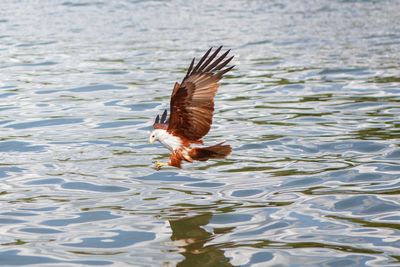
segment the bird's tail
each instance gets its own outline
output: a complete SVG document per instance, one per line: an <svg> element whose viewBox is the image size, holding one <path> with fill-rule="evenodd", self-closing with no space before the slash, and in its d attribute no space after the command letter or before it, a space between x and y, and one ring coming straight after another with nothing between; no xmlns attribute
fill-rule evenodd
<svg viewBox="0 0 400 267"><path fill-rule="evenodd" d="M189 155L193 160L204 161L208 160L209 159L220 158L224 158L228 156L231 153L232 149L230 145L223 145L224 142L208 147L199 147L193 148L189 151Z"/></svg>

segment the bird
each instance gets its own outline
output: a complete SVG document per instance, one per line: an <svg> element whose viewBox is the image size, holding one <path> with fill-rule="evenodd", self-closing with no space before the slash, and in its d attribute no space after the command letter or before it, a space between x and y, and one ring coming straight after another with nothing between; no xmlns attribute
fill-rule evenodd
<svg viewBox="0 0 400 267"><path fill-rule="evenodd" d="M226 73L232 70L236 66L227 66L235 56L228 56L230 49L220 55L219 54L223 47L221 46L213 51L213 46L207 51L196 64L196 58L193 58L181 83L176 82L173 88L170 100L170 117L168 118L168 111L165 109L162 115L157 115L153 125L154 130L150 133L149 140L150 143L157 141L170 150L169 162L155 162L155 169L159 170L164 166L182 167L182 162L205 161L209 159L222 159L227 157L232 151L231 146L222 142L216 144L211 146L204 146L203 137L208 134L211 126L214 109L214 98L219 86L219 82Z"/></svg>

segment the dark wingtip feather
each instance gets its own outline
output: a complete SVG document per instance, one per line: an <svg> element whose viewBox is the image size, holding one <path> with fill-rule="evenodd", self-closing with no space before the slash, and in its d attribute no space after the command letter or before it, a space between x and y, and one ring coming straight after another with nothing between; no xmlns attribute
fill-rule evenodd
<svg viewBox="0 0 400 267"><path fill-rule="evenodd" d="M234 57L235 56L231 56L231 57L227 59L223 62L214 68L214 70L220 70L228 64Z"/></svg>
<svg viewBox="0 0 400 267"><path fill-rule="evenodd" d="M159 123L160 121L160 117L158 114L155 120L155 124Z"/></svg>
<svg viewBox="0 0 400 267"><path fill-rule="evenodd" d="M165 121L167 117L167 110L165 109L161 117L161 123L165 123Z"/></svg>
<svg viewBox="0 0 400 267"><path fill-rule="evenodd" d="M203 63L201 67L196 71L201 72L214 60L214 59L218 54L222 48L222 46L220 46L220 47L216 49L212 55L208 58L206 62Z"/></svg>
<svg viewBox="0 0 400 267"><path fill-rule="evenodd" d="M218 58L210 65L203 71L206 72L212 72L220 69L227 64L230 60L228 61L227 62L224 66L224 64L217 65L229 54L230 50L231 49L229 49ZM231 59L233 58L232 56ZM222 49L222 46L221 47Z"/></svg>
<svg viewBox="0 0 400 267"><path fill-rule="evenodd" d="M203 64L204 60L208 57L209 53L211 52L213 47L211 47L203 56L197 64L193 70L192 73L196 73L194 72L198 71L199 67Z"/></svg>
<svg viewBox="0 0 400 267"><path fill-rule="evenodd" d="M200 73L210 73L222 77L222 75L231 70L234 67L230 67L224 70L223 69L234 57L233 55L227 59L226 58L232 49L229 49L222 54L223 55L218 56L219 52L223 49L223 45L221 45L210 55L214 47L209 48L207 51L195 65L195 58L193 58L185 76L182 82L183 83L187 78L193 74Z"/></svg>
<svg viewBox="0 0 400 267"><path fill-rule="evenodd" d="M195 59L196 58L193 58L190 65L184 78L184 80L190 75L194 65Z"/></svg>
<svg viewBox="0 0 400 267"><path fill-rule="evenodd" d="M217 76L221 77L226 73L233 69L235 66L234 65L230 67L220 71L216 74Z"/></svg>

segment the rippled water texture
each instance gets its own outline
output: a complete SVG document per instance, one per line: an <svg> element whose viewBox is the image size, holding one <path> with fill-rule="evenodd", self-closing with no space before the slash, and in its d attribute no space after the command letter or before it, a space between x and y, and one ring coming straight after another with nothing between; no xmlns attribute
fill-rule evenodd
<svg viewBox="0 0 400 267"><path fill-rule="evenodd" d="M53 266L104 265L127 266L399 266L400 256L400 163L400 1L380 1L185 1L10 1L0 3L0 266L17 266L31 264ZM172 85L181 79L192 57L199 57L208 47L222 45L233 50L236 68L224 80L216 99L216 110L213 128L205 142L211 144L225 140L233 146L234 152L228 159L184 165L182 170L167 168L157 173L152 167L154 160L167 160L168 151L159 145L148 145L148 136L154 117L168 106Z"/></svg>

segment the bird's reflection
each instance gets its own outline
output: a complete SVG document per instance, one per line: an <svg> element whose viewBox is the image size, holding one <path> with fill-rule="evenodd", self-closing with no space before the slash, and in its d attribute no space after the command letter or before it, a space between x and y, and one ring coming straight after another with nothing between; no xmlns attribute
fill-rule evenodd
<svg viewBox="0 0 400 267"><path fill-rule="evenodd" d="M172 231L171 239L179 249L184 258L177 266L181 267L210 266L226 267L233 266L229 261L229 259L224 255L224 251L214 246L205 246L206 242L212 239L213 234L206 231L201 227L208 224L212 217L212 212L190 217L186 217L176 220L171 220L169 221Z"/></svg>

